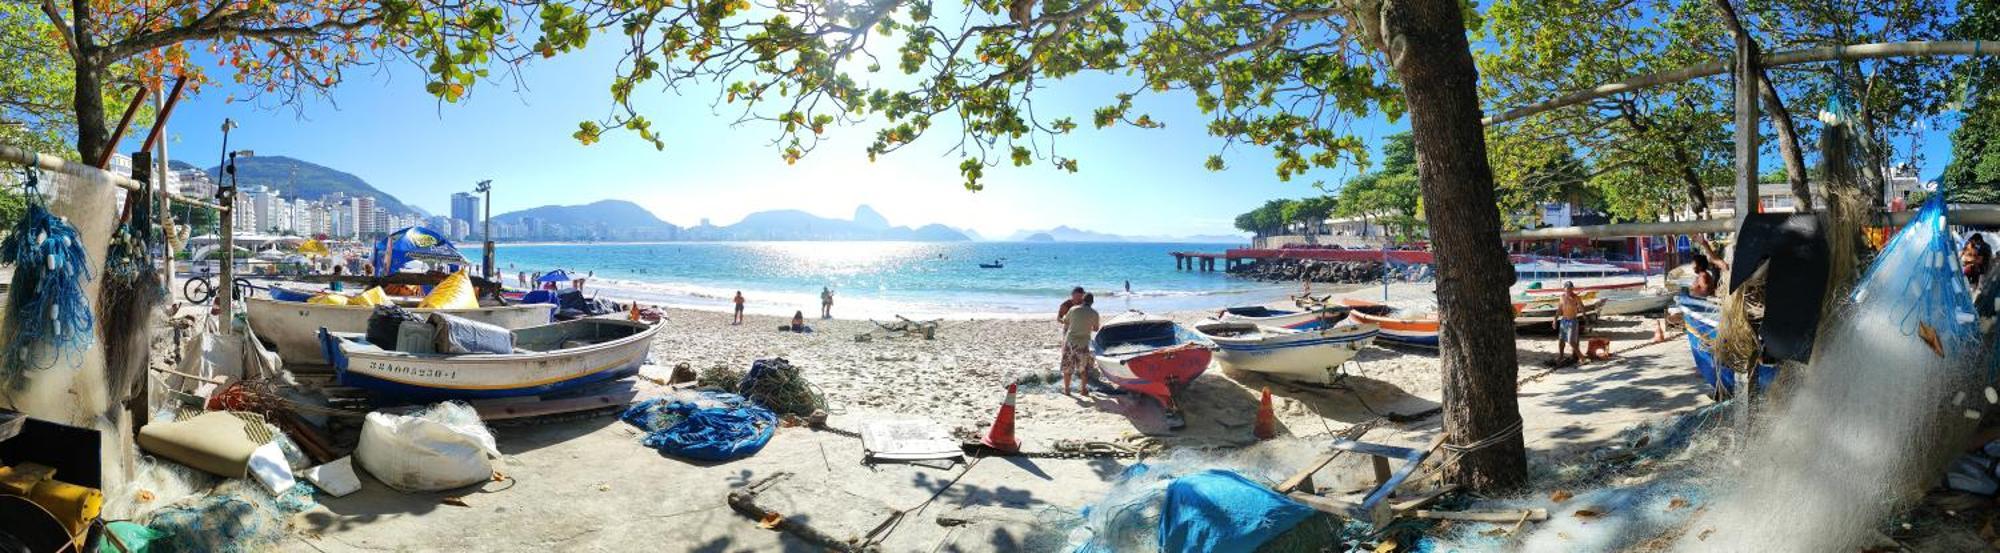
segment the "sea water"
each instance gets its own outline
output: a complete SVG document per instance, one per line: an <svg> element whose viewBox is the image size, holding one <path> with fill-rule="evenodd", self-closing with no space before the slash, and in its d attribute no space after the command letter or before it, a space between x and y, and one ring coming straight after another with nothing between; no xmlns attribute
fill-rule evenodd
<svg viewBox="0 0 2000 553"><path fill-rule="evenodd" d="M509 286L519 287L518 273L566 269L580 276L593 273L585 288L612 297L701 309L726 309L737 290L745 294L748 311L787 316L798 310L816 316L822 286L834 289L836 316L845 318L934 317L1050 317L1071 288L1079 285L1096 294L1098 310L1106 314L1132 309L1153 312L1218 309L1228 305L1268 302L1298 291L1298 285L1259 282L1212 272L1176 270L1172 251L1220 252L1224 245L1159 243L903 242L749 242L501 245L496 248L498 271ZM1001 261L1005 268L985 269L978 264ZM477 248L466 251L468 258L478 259Z"/></svg>

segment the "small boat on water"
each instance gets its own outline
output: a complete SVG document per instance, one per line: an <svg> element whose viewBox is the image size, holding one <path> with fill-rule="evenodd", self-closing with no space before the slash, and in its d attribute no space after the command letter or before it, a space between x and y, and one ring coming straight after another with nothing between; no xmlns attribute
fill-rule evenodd
<svg viewBox="0 0 2000 553"><path fill-rule="evenodd" d="M1711 398L1720 399L1729 397L1736 393L1737 376L1735 370L1717 370L1712 344L1717 341L1721 307L1715 302L1683 294L1675 297L1676 304L1681 308L1687 331L1686 335L1697 371ZM1778 373L1776 366L1760 364L1755 370L1756 387L1760 390L1768 390Z"/></svg>
<svg viewBox="0 0 2000 553"><path fill-rule="evenodd" d="M366 330L373 307L319 304L252 297L244 300L250 326L259 336L273 343L282 359L287 363L328 364L317 336L319 329L340 333L360 333ZM552 304L529 304L461 309L436 310L407 307L408 311L422 316L432 312L440 312L509 329L515 329L550 324L557 306Z"/></svg>
<svg viewBox="0 0 2000 553"><path fill-rule="evenodd" d="M1342 299L1342 303L1351 309L1349 318L1356 322L1376 325L1379 330L1378 340L1386 344L1435 349L1439 343L1439 321L1434 314L1415 316L1404 315L1385 305L1364 300Z"/></svg>
<svg viewBox="0 0 2000 553"><path fill-rule="evenodd" d="M429 399L484 398L540 395L635 374L645 360L654 337L662 326L616 319L588 318L514 330L515 352L503 354L446 354L397 352L368 342L364 334L322 331L318 335L342 385L362 388L398 397Z"/></svg>
<svg viewBox="0 0 2000 553"><path fill-rule="evenodd" d="M1289 310L1272 308L1264 306L1244 306L1223 308L1216 319L1225 322L1236 322L1300 330L1314 329L1334 326L1347 317L1348 308L1335 305L1314 309Z"/></svg>
<svg viewBox="0 0 2000 553"><path fill-rule="evenodd" d="M1332 383L1340 366L1374 341L1380 331L1374 324L1344 324L1308 330L1295 330L1243 322L1216 321L1197 324L1194 330L1217 347L1213 357L1223 369L1258 373L1282 379L1318 384Z"/></svg>
<svg viewBox="0 0 2000 553"><path fill-rule="evenodd" d="M1116 388L1142 394L1158 401L1167 412L1170 426L1178 427L1185 424L1176 397L1209 366L1215 346L1200 335L1166 319L1139 316L1114 319L1102 325L1092 339L1092 350L1100 377Z"/></svg>
<svg viewBox="0 0 2000 553"><path fill-rule="evenodd" d="M978 264L979 267L983 269L999 269L1004 268L1004 260L998 259L991 262L983 262Z"/></svg>

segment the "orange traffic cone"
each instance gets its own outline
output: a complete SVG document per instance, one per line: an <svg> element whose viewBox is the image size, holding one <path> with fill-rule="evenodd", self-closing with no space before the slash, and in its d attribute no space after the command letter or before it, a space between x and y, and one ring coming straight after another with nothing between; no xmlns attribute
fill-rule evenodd
<svg viewBox="0 0 2000 553"><path fill-rule="evenodd" d="M1009 453L1018 453L1021 445L1015 436L1015 405L1017 384L1010 384L1007 389L1007 395L994 423L981 443L992 449Z"/></svg>
<svg viewBox="0 0 2000 553"><path fill-rule="evenodd" d="M1262 390L1262 395L1252 432L1258 440L1268 440L1276 437L1276 423L1272 403L1270 388L1266 385Z"/></svg>

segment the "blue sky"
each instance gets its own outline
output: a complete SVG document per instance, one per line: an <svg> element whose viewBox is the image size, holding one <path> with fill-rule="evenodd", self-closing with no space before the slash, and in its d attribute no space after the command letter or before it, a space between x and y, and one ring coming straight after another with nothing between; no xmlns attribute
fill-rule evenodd
<svg viewBox="0 0 2000 553"><path fill-rule="evenodd" d="M753 211L792 208L845 219L860 204L873 206L895 224L941 223L975 230L989 237L1061 225L1131 235L1233 234L1232 217L1270 199L1313 194L1312 181L1342 182L1351 170L1318 171L1285 183L1276 179L1268 150L1242 146L1225 153L1230 169L1210 173L1201 162L1223 144L1205 133L1206 119L1185 94L1141 95L1137 107L1166 124L1166 129L1083 128L1062 139L1062 152L1081 161L1077 175L1059 171L1042 161L1033 166L988 168L983 192L960 187L955 128L941 125L913 146L870 163L864 154L873 127L836 127L817 151L795 165L786 165L772 142L777 128L762 122L732 127L734 111L710 109L716 85L691 87L678 96L653 89L642 95L642 107L668 142L664 153L624 132L608 132L604 141L584 147L570 137L579 120L600 118L610 110L607 89L617 55L608 39L583 52L537 61L524 69L519 92L511 82L484 83L459 104L441 104L422 90L422 74L408 65L357 69L326 99L295 106L227 100L233 87L215 84L179 106L168 133L173 158L212 167L221 149L219 127L225 116L241 124L231 137L232 148L296 157L355 174L388 193L435 213L448 212L448 197L482 179L494 179L496 213L537 206L625 198L676 224L730 223ZM1072 115L1087 124L1091 110L1132 86L1124 77L1082 76L1040 90L1036 109ZM1921 172L1931 178L1949 161L1947 133L1934 130L1920 145L1927 158ZM1407 129L1407 120L1391 123L1378 117L1354 121L1351 132L1378 148L1382 137ZM1896 144L1901 159L1911 145Z"/></svg>

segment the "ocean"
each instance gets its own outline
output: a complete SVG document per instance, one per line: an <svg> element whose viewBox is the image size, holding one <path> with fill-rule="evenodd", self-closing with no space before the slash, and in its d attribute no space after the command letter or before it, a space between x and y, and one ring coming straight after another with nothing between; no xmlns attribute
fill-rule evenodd
<svg viewBox="0 0 2000 553"><path fill-rule="evenodd" d="M1154 312L1219 309L1228 305L1268 302L1292 291L1291 286L1237 279L1220 272L1177 271L1170 251L1221 251L1225 246L1211 244L962 242L956 243L865 242L720 242L712 243L574 244L498 245L495 260L506 284L519 287L518 273L565 269L578 274L594 273L584 288L610 297L700 309L726 309L735 291L743 291L748 311L779 316L803 310L809 318L818 315L820 287L832 287L836 296L834 316L844 318L888 318L1051 317L1072 286L1082 286L1096 294L1099 310L1109 313L1132 309ZM982 269L978 264L1001 259L1004 269ZM478 260L477 247L466 250L467 257Z"/></svg>

